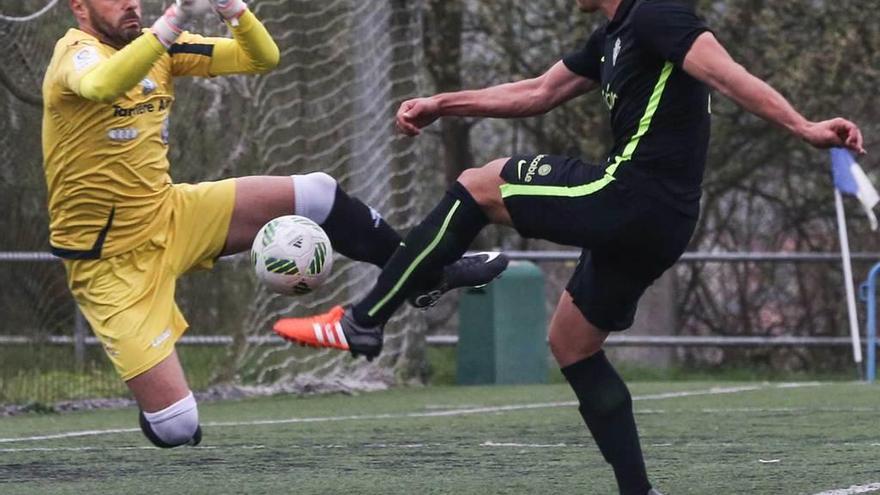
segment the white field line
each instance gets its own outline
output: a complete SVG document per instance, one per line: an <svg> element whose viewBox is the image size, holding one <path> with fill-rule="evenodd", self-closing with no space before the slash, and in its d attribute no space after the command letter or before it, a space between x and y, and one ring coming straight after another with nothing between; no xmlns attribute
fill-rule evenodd
<svg viewBox="0 0 880 495"><path fill-rule="evenodd" d="M854 485L847 488L830 490L815 494L816 495L849 495L867 493L880 491L880 482L863 485Z"/></svg>
<svg viewBox="0 0 880 495"><path fill-rule="evenodd" d="M682 409L640 409L633 411L638 415L672 414L691 413L714 414L739 414L743 413L752 414L773 414L784 413L788 414L803 413L880 413L880 407L779 407L775 408L745 407L737 407L733 408L705 408L700 410Z"/></svg>
<svg viewBox="0 0 880 495"><path fill-rule="evenodd" d="M380 443L371 443L367 444L322 444L306 445L288 444L289 448L299 450L311 449L315 450L330 449L406 449L415 450L448 448L448 444L434 443L390 444ZM158 450L155 446L82 446L80 447L36 447L0 448L0 453L53 452L94 452L117 451ZM571 449L589 447L594 447L594 444L578 443L558 443L552 444L487 441L474 445L474 447L497 449ZM683 449L696 447L703 448L765 448L767 443L755 442L686 442L682 443L663 443L643 444L643 446L654 448L670 448ZM264 445L223 445L219 446L198 446L189 448L197 450L227 450L232 451L265 449ZM826 443L825 447L880 447L880 443ZM759 459L755 461L762 464L772 464L782 462L782 459ZM777 449L785 446L776 444ZM797 446L792 444L792 449Z"/></svg>
<svg viewBox="0 0 880 495"><path fill-rule="evenodd" d="M104 447L92 446L84 446L82 447L39 447L17 448L0 448L0 453L39 452L73 452L96 451L111 451L154 450L158 447L150 446L120 446L114 447L108 446ZM198 450L254 450L266 448L262 445L237 445L235 446L203 446L189 447Z"/></svg>
<svg viewBox="0 0 880 495"><path fill-rule="evenodd" d="M227 427L314 423L371 420L449 417L484 414L498 414L515 411L578 406L576 401L552 402L464 408L423 412L399 413L293 418L274 420L261 420L234 422L210 422L202 424L207 427ZM783 384L769 385L764 384L734 387L713 387L709 389L652 394L632 397L634 401L657 400L688 397L730 394L773 388L788 388L792 384ZM136 432L141 431L137 428L127 428L124 429L87 430L45 435L22 437L0 438L0 444L7 443L49 440ZM817 386L821 383L812 383L808 386Z"/></svg>
<svg viewBox="0 0 880 495"><path fill-rule="evenodd" d="M552 444L538 444L524 443L486 441L480 444L480 447L504 447L527 448L557 448L574 447L573 444L560 443Z"/></svg>
<svg viewBox="0 0 880 495"><path fill-rule="evenodd" d="M393 449L426 450L448 448L449 444L435 443L408 443L398 444L376 443L366 444L329 444L305 445L289 444L289 448L298 450L353 449L365 449L370 450ZM91 446L81 447L32 447L0 448L0 454L11 454L23 452L95 452L145 450L157 450L156 446L140 445L142 446L106 447ZM493 449L578 449L595 446L594 444L578 443L535 443L501 442L488 440L474 445L474 447ZM669 443L661 443L643 444L643 446L654 448L663 448L672 447L680 450L693 447L708 448L765 448L767 444L756 442L745 443L739 442L686 442L677 444ZM266 449L265 445L218 445L201 446L188 448L198 450L226 450L233 451ZM845 443L832 443L822 444L826 447L880 447L879 443L867 444ZM784 461L781 459L755 459L759 464L775 464ZM791 444L792 449L798 446Z"/></svg>

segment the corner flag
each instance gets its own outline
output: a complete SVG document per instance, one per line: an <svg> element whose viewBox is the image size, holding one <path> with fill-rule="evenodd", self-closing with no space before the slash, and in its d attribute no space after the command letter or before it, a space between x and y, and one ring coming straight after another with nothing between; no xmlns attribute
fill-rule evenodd
<svg viewBox="0 0 880 495"><path fill-rule="evenodd" d="M835 188L834 193L845 285L847 308L853 351L853 357L857 368L861 374L862 355L854 290L849 246L842 198L842 194L849 194L858 198L868 216L872 230L877 230L878 224L873 208L880 200L880 196L850 152L842 148L833 148L831 152L833 180Z"/></svg>
<svg viewBox="0 0 880 495"><path fill-rule="evenodd" d="M878 222L873 210L880 200L880 196L849 150L841 148L835 148L831 150L833 182L836 188L842 193L854 196L859 200L869 219L872 230L877 230Z"/></svg>

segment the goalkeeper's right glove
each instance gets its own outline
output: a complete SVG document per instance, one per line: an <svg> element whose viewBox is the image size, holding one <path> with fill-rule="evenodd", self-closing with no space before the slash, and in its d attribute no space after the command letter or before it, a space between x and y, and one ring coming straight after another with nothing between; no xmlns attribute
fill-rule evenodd
<svg viewBox="0 0 880 495"><path fill-rule="evenodd" d="M182 33L186 26L193 16L196 2L193 0L177 0L172 3L161 17L155 21L151 28L152 32L167 49L174 43L178 36Z"/></svg>

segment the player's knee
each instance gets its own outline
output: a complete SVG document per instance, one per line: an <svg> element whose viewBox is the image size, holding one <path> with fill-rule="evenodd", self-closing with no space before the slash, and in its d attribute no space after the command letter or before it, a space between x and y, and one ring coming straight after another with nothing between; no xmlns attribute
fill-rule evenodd
<svg viewBox="0 0 880 495"><path fill-rule="evenodd" d="M323 172L316 172L303 175L293 175L294 186L295 214L309 218L319 224L323 223L328 217L333 207L336 196L337 182L332 176Z"/></svg>
<svg viewBox="0 0 880 495"><path fill-rule="evenodd" d="M563 337L556 332L551 331L548 336L548 342L552 355L562 366L565 361L567 347Z"/></svg>
<svg viewBox="0 0 880 495"><path fill-rule="evenodd" d="M473 193L475 191L484 188L487 181L491 176L492 173L489 169L492 163L489 164L483 167L471 168L465 170L461 172L457 180L466 188Z"/></svg>
<svg viewBox="0 0 880 495"><path fill-rule="evenodd" d="M484 206L491 206L495 203L500 203L501 199L499 187L503 182L500 176L501 169L506 161L505 159L502 159L493 161L482 167L467 169L460 174L457 180L470 194L479 205Z"/></svg>
<svg viewBox="0 0 880 495"><path fill-rule="evenodd" d="M145 436L155 445L162 448L170 448L185 445L197 445L201 440L201 430L199 424L198 407L191 392L188 396L162 410L155 412L140 412L139 419L141 429Z"/></svg>
<svg viewBox="0 0 880 495"><path fill-rule="evenodd" d="M575 338L570 332L556 331L552 328L548 336L548 343L552 354L561 367L593 356L602 349L602 342L585 338Z"/></svg>
<svg viewBox="0 0 880 495"><path fill-rule="evenodd" d="M314 172L307 174L294 176L294 181L302 181L308 184L308 186L318 193L322 193L326 195L331 195L334 193L337 186L337 181L330 175L324 172Z"/></svg>

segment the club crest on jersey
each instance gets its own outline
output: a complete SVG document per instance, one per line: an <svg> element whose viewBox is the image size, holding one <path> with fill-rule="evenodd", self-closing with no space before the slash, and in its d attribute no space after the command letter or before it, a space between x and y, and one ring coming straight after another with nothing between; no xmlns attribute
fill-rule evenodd
<svg viewBox="0 0 880 495"><path fill-rule="evenodd" d="M143 90L143 95L148 95L157 89L157 85L155 82L148 78L144 78L141 83Z"/></svg>
<svg viewBox="0 0 880 495"><path fill-rule="evenodd" d="M612 65L616 67L616 62L621 51L622 47L622 43L620 38L617 38L613 50Z"/></svg>
<svg viewBox="0 0 880 495"><path fill-rule="evenodd" d="M81 72L85 69L94 65L100 61L100 56L96 48L90 45L86 45L76 52L73 58L74 69L78 72Z"/></svg>

